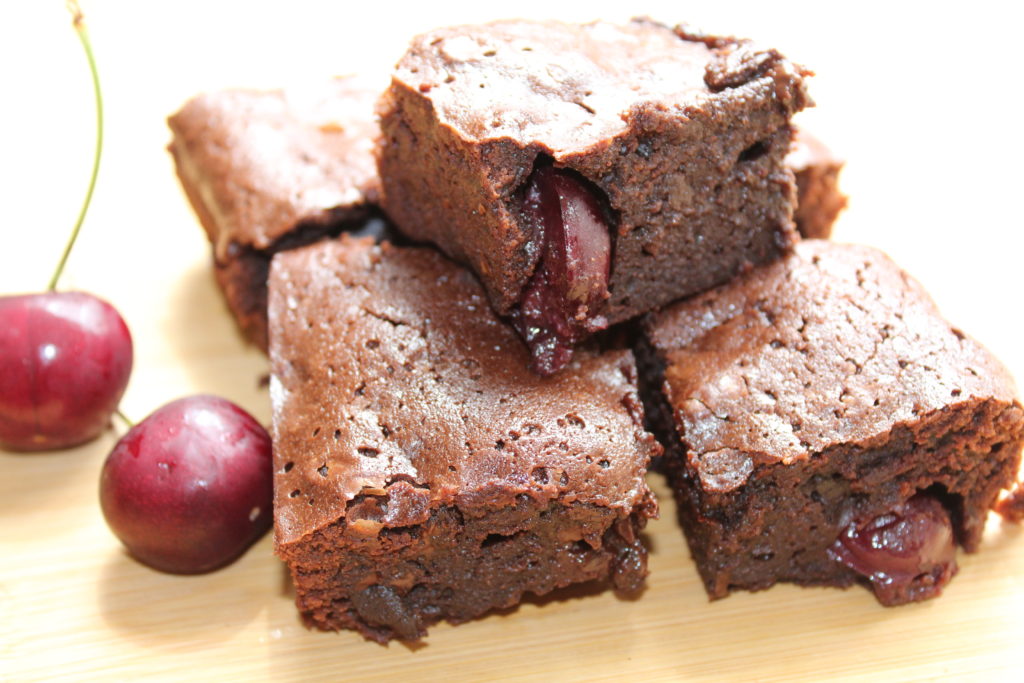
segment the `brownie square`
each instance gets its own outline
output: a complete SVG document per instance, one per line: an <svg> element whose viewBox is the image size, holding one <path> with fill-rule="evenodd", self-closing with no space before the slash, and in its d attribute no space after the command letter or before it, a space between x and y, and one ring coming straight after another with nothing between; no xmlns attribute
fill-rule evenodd
<svg viewBox="0 0 1024 683"><path fill-rule="evenodd" d="M639 590L646 574L646 553L638 534L657 507L644 479L648 460L661 449L643 427L633 357L627 349L599 355L585 350L558 377L542 378L527 370L528 352L514 332L493 314L474 276L430 249L379 246L346 237L275 255L269 282L275 482L275 549L292 571L299 610L308 625L325 630L354 629L373 640L418 639L436 621L464 622L492 609L516 605L524 593L542 594L572 583L605 579L622 592Z"/></svg>
<svg viewBox="0 0 1024 683"><path fill-rule="evenodd" d="M984 348L945 321L921 286L875 249L814 240L799 244L792 256L647 318L644 372L650 386L662 389L647 395L667 449L666 464L689 545L710 597L719 599L735 589L760 590L780 581L838 587L868 581L882 603L895 604L936 596L955 571L955 544L970 552L977 549L988 511L1016 474L1024 432L1024 414L1007 370Z"/></svg>
<svg viewBox="0 0 1024 683"><path fill-rule="evenodd" d="M380 191L372 149L378 130L373 106L382 86L353 77L343 77L318 85L282 91L229 90L198 95L167 121L174 136L169 148L175 160L178 177L211 242L217 278L230 309L247 338L265 351L267 344L266 317L266 283L271 255L346 230L383 235L387 226L373 207Z"/></svg>
<svg viewBox="0 0 1024 683"><path fill-rule="evenodd" d="M581 309L573 308L560 344L568 347L591 332L726 281L748 267L778 258L793 241L794 180L783 163L791 143L790 116L810 104L804 85L805 72L773 50L760 50L747 41L707 36L639 18L625 25L516 21L440 29L415 38L397 68L380 105L382 136L378 155L386 210L401 230L417 240L433 242L478 274L496 311L516 318L532 279L545 267L554 238L530 216L530 189L537 174L551 167L591 194L611 237L603 283ZM543 373L558 369L544 343L534 343L535 368Z"/></svg>
<svg viewBox="0 0 1024 683"><path fill-rule="evenodd" d="M844 164L843 160L818 138L802 128L797 128L794 132L792 147L784 162L793 172L796 180L798 201L794 214L794 221L801 236L805 238L830 238L835 220L847 204L847 198L839 188L839 176Z"/></svg>

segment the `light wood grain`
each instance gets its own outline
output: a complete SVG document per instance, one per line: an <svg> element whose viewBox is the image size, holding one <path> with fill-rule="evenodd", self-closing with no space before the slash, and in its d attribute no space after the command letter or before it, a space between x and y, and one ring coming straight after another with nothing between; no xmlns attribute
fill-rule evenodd
<svg viewBox="0 0 1024 683"><path fill-rule="evenodd" d="M267 362L237 336L212 281L204 238L173 177L164 118L196 91L234 85L274 85L390 65L410 34L436 25L511 15L618 18L641 12L762 38L819 71L815 91L820 107L803 119L844 152L849 160L843 183L853 198L836 237L881 246L927 285L949 317L997 352L1017 376L1024 374L1020 308L1022 138L1018 130L1016 21L996 4L970 3L955 13L894 3L845 5L755 3L651 4L519 2L512 8L463 3L344 7L342 3L179 2L164 4L84 0L107 94L108 146L94 207L61 286L97 292L119 306L136 338L136 367L122 408L137 419L173 397L202 391L222 394L268 421L268 395L258 384ZM98 469L119 433L116 429L93 443L61 454L0 454L0 678L15 680L66 678L202 680L474 679L499 678L749 680L1012 678L1024 630L1024 540L1019 529L991 520L980 553L961 557L961 571L940 600L896 609L881 609L866 590L780 588L707 602L658 476L650 479L663 504L663 518L649 527L651 586L638 601L572 592L457 627L437 626L423 647L376 646L355 635L308 633L297 619L282 566L265 537L238 564L204 577L175 577L155 573L129 560L105 527L97 503ZM0 292L43 288L86 185L93 123L86 68L61 2L19 0L0 7L0 58L4 99L0 112L0 183L4 212L0 253Z"/></svg>

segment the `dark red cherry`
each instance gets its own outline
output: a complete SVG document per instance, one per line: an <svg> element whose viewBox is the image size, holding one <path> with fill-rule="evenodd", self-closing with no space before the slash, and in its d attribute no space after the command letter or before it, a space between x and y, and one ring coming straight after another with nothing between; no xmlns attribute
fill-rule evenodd
<svg viewBox="0 0 1024 683"><path fill-rule="evenodd" d="M526 341L533 357L533 369L541 375L552 375L570 361L574 344L586 335L607 327L607 319L598 313L607 297L611 252L611 236L596 193L569 171L544 166L533 173L527 187L523 208L524 215L542 240L540 262L525 291L513 319L516 328Z"/></svg>
<svg viewBox="0 0 1024 683"><path fill-rule="evenodd" d="M70 447L93 439L107 427L127 385L133 362L133 350L131 336L122 318L110 304L92 295L79 292L50 292L37 294L0 297L0 448L21 451L38 451Z"/></svg>
<svg viewBox="0 0 1024 683"><path fill-rule="evenodd" d="M110 453L101 472L100 499L103 513L110 528L136 559L158 570L175 573L200 573L216 569L234 560L269 529L272 519L272 478L271 441L265 429L245 411L225 399L202 395L179 399L164 406L129 430Z"/></svg>
<svg viewBox="0 0 1024 683"><path fill-rule="evenodd" d="M879 601L886 605L925 599L936 596L957 571L953 526L947 510L936 498L925 494L918 494L888 513L861 524L853 523L846 528L829 551L831 556L869 579Z"/></svg>

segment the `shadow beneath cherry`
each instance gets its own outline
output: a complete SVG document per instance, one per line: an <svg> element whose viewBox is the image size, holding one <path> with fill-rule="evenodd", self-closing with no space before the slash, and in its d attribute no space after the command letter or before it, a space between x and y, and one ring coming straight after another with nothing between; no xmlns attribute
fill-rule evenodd
<svg viewBox="0 0 1024 683"><path fill-rule="evenodd" d="M137 562L124 549L111 554L102 569L96 589L98 611L107 624L120 635L143 646L159 649L182 650L198 645L202 648L229 640L266 611L269 601L274 598L270 568L270 545L265 538L233 564L212 573L196 575L175 575L155 571Z"/></svg>
<svg viewBox="0 0 1024 683"><path fill-rule="evenodd" d="M86 444L65 450L28 453L0 451L0 469L7 474L0 479L0 496L6 510L18 510L23 522L26 512L49 510L50 503L64 500L75 491L93 488L98 498L99 474L106 456L126 429L122 424L114 424L96 439Z"/></svg>

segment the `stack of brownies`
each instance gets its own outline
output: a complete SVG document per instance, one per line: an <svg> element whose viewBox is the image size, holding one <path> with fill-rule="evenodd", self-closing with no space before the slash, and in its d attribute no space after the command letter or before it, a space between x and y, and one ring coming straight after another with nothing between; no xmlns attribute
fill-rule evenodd
<svg viewBox="0 0 1024 683"><path fill-rule="evenodd" d="M935 596L956 571L955 548L976 549L988 511L1015 477L1024 435L1024 415L1006 370L980 345L944 321L923 289L877 250L804 238L826 237L845 201L836 186L839 163L803 132L795 141L790 117L808 105L804 69L747 41L636 19L628 25L509 22L438 30L415 38L386 86L342 77L315 93L230 91L197 97L170 120L179 176L214 246L216 274L242 330L271 354L277 551L292 571L300 611L308 624L324 629L352 628L377 641L420 638L439 619L460 622L568 584L599 579L628 594L643 587L647 558L639 532L658 509L644 477L658 455L675 493L686 537L710 596L787 581L810 585L868 584L885 605Z"/></svg>

